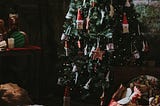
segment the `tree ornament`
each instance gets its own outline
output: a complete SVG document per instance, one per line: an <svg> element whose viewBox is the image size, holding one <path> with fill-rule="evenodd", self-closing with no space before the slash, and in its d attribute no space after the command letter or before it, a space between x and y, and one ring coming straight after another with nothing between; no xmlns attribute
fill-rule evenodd
<svg viewBox="0 0 160 106"><path fill-rule="evenodd" d="M75 84L77 84L78 78L79 75L77 71L75 73Z"/></svg>
<svg viewBox="0 0 160 106"><path fill-rule="evenodd" d="M89 90L89 85L92 79L93 78L90 78L83 88L87 90Z"/></svg>
<svg viewBox="0 0 160 106"><path fill-rule="evenodd" d="M66 19L70 19L74 16L73 15L71 11L73 11L72 7L70 7L65 17Z"/></svg>
<svg viewBox="0 0 160 106"><path fill-rule="evenodd" d="M63 106L70 106L70 88L67 86L66 85L64 92L63 102Z"/></svg>
<svg viewBox="0 0 160 106"><path fill-rule="evenodd" d="M74 63L72 70L72 72L76 72L77 71L77 67Z"/></svg>
<svg viewBox="0 0 160 106"><path fill-rule="evenodd" d="M90 20L89 15L86 19L86 30L90 29L89 28L89 22Z"/></svg>
<svg viewBox="0 0 160 106"><path fill-rule="evenodd" d="M114 43L108 43L106 46L106 50L110 52L114 51Z"/></svg>
<svg viewBox="0 0 160 106"><path fill-rule="evenodd" d="M99 47L97 47L96 50L93 51L93 57L92 55L93 60L97 59L102 60L103 59L103 55L105 52L106 51L101 51Z"/></svg>
<svg viewBox="0 0 160 106"><path fill-rule="evenodd" d="M100 38L97 38L97 48L99 48L99 47L100 43L99 45L100 41Z"/></svg>
<svg viewBox="0 0 160 106"><path fill-rule="evenodd" d="M109 88L110 84L110 77L109 79L110 75L110 71L108 71L105 77L106 84L106 88Z"/></svg>
<svg viewBox="0 0 160 106"><path fill-rule="evenodd" d="M79 39L77 42L78 48L81 48L81 43Z"/></svg>
<svg viewBox="0 0 160 106"><path fill-rule="evenodd" d="M101 17L100 24L102 24L105 17L105 11L101 9Z"/></svg>
<svg viewBox="0 0 160 106"><path fill-rule="evenodd" d="M136 47L134 43L131 43L131 52L133 56L134 59L139 59L140 58L140 54Z"/></svg>
<svg viewBox="0 0 160 106"><path fill-rule="evenodd" d="M85 6L86 2L86 0L83 0L83 6Z"/></svg>
<svg viewBox="0 0 160 106"><path fill-rule="evenodd" d="M135 50L133 53L133 55L135 59L139 59L140 58L140 54L139 54L138 50Z"/></svg>
<svg viewBox="0 0 160 106"><path fill-rule="evenodd" d="M103 89L102 95L100 97L100 106L104 106L105 96L105 91Z"/></svg>
<svg viewBox="0 0 160 106"><path fill-rule="evenodd" d="M65 32L66 33L62 33L61 40L68 40L68 36L70 35L71 30L71 26L68 26Z"/></svg>
<svg viewBox="0 0 160 106"><path fill-rule="evenodd" d="M65 40L67 37L68 36L64 33L62 33L61 38L61 40Z"/></svg>
<svg viewBox="0 0 160 106"><path fill-rule="evenodd" d="M84 22L82 18L82 12L80 8L78 8L77 17L77 22L76 20L77 24L77 29L83 29L83 22Z"/></svg>
<svg viewBox="0 0 160 106"><path fill-rule="evenodd" d="M144 52L148 52L149 51L149 47L147 41L146 42L144 41L141 43L143 44L142 51Z"/></svg>
<svg viewBox="0 0 160 106"><path fill-rule="evenodd" d="M91 7L88 12L88 15L86 19L86 30L90 29L89 28L90 17L91 11Z"/></svg>
<svg viewBox="0 0 160 106"><path fill-rule="evenodd" d="M114 8L111 2L110 7L109 16L112 17L114 16Z"/></svg>
<svg viewBox="0 0 160 106"><path fill-rule="evenodd" d="M108 82L110 81L109 77L110 75L110 71L108 71L105 78L105 81Z"/></svg>
<svg viewBox="0 0 160 106"><path fill-rule="evenodd" d="M88 46L87 43L84 49L84 55L88 55L87 48L88 50Z"/></svg>
<svg viewBox="0 0 160 106"><path fill-rule="evenodd" d="M130 7L131 6L129 0L126 0L125 7Z"/></svg>
<svg viewBox="0 0 160 106"><path fill-rule="evenodd" d="M91 57L93 53L94 50L96 49L95 46L92 46L91 50L89 54L89 57Z"/></svg>
<svg viewBox="0 0 160 106"><path fill-rule="evenodd" d="M129 33L129 26L126 14L125 12L123 15L123 21L122 25L123 29L123 33Z"/></svg>
<svg viewBox="0 0 160 106"><path fill-rule="evenodd" d="M107 36L110 37L108 39L108 43L106 45L106 50L110 52L114 51L114 45L112 36L113 34L111 32L111 36ZM109 32L108 34L110 34Z"/></svg>
<svg viewBox="0 0 160 106"><path fill-rule="evenodd" d="M66 56L70 55L68 53L68 41L63 42L65 43L65 48L64 46Z"/></svg>

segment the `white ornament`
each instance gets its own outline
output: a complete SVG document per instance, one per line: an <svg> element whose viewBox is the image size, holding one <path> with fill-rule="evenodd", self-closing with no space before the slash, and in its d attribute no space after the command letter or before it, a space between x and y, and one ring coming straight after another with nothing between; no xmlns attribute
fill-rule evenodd
<svg viewBox="0 0 160 106"><path fill-rule="evenodd" d="M90 78L83 88L87 90L89 89L89 85L92 79L93 78Z"/></svg>
<svg viewBox="0 0 160 106"><path fill-rule="evenodd" d="M76 72L77 70L77 66L75 65L73 65L72 72Z"/></svg>
<svg viewBox="0 0 160 106"><path fill-rule="evenodd" d="M65 40L67 37L67 35L63 33L62 32L61 39L61 40Z"/></svg>
<svg viewBox="0 0 160 106"><path fill-rule="evenodd" d="M91 57L91 55L92 55L94 50L96 49L95 46L93 46L89 54L89 57Z"/></svg>
<svg viewBox="0 0 160 106"><path fill-rule="evenodd" d="M108 43L106 46L106 50L109 51L114 51L114 44L112 43Z"/></svg>
<svg viewBox="0 0 160 106"><path fill-rule="evenodd" d="M105 78L106 82L109 82L110 71L109 70Z"/></svg>
<svg viewBox="0 0 160 106"><path fill-rule="evenodd" d="M78 78L78 72L76 70L75 75L75 84L77 84Z"/></svg>
<svg viewBox="0 0 160 106"><path fill-rule="evenodd" d="M87 55L88 54L87 50L88 46L87 44L84 49L84 55Z"/></svg>
<svg viewBox="0 0 160 106"><path fill-rule="evenodd" d="M126 0L125 6L128 7L130 7L131 6L129 0Z"/></svg>
<svg viewBox="0 0 160 106"><path fill-rule="evenodd" d="M105 16L105 11L101 10L101 17L100 24L102 24Z"/></svg>
<svg viewBox="0 0 160 106"><path fill-rule="evenodd" d="M85 6L86 2L86 0L83 0L83 6Z"/></svg>
<svg viewBox="0 0 160 106"><path fill-rule="evenodd" d="M64 47L66 56L68 56L69 52L68 54L68 48Z"/></svg>
<svg viewBox="0 0 160 106"><path fill-rule="evenodd" d="M133 53L133 55L135 59L139 59L140 57L140 55L138 51L136 49Z"/></svg>
<svg viewBox="0 0 160 106"><path fill-rule="evenodd" d="M65 17L67 19L71 19L73 15L71 13L72 8L69 8L69 9Z"/></svg>

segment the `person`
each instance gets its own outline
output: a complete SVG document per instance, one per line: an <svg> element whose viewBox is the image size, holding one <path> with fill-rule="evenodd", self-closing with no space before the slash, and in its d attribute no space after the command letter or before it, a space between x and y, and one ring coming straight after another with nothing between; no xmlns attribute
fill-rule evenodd
<svg viewBox="0 0 160 106"><path fill-rule="evenodd" d="M0 19L0 41L4 40L5 38L5 36L7 33L6 29L4 25L5 23L3 19Z"/></svg>
<svg viewBox="0 0 160 106"><path fill-rule="evenodd" d="M12 83L4 83L6 84L1 84L0 87L0 106L22 106L27 105L25 106L29 105L33 104L33 103L28 94L27 91L16 84Z"/></svg>
<svg viewBox="0 0 160 106"><path fill-rule="evenodd" d="M26 47L24 46L28 45L28 38L27 34L23 31L20 31L19 24L19 18L18 13L14 12L13 13L9 13L8 24L7 38L14 38L14 47Z"/></svg>

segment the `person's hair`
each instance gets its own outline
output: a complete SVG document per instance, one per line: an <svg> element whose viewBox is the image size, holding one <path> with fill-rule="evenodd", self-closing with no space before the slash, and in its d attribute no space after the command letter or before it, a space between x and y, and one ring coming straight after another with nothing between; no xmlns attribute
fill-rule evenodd
<svg viewBox="0 0 160 106"><path fill-rule="evenodd" d="M31 105L32 103L32 101L29 96L27 92L27 91L20 87L16 84L10 83L6 83L8 84L4 84L0 85L0 106L19 106L17 105L22 106Z"/></svg>

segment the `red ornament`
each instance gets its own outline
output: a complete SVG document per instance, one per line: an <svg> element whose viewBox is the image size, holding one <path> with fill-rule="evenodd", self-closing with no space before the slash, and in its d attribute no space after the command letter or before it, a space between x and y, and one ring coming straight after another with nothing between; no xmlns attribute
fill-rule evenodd
<svg viewBox="0 0 160 106"><path fill-rule="evenodd" d="M83 29L83 24L82 11L81 12L80 8L78 8L77 17L77 29Z"/></svg>
<svg viewBox="0 0 160 106"><path fill-rule="evenodd" d="M66 86L64 91L64 95L65 97L69 97L70 95L69 91L70 93L70 88L67 86Z"/></svg>
<svg viewBox="0 0 160 106"><path fill-rule="evenodd" d="M97 59L102 60L103 59L103 55L105 52L106 51L101 51L99 47L97 48L95 48L97 49L93 51L93 58L92 56L93 60Z"/></svg>
<svg viewBox="0 0 160 106"><path fill-rule="evenodd" d="M128 24L128 22L127 17L125 12L123 15L123 24Z"/></svg>
<svg viewBox="0 0 160 106"><path fill-rule="evenodd" d="M68 48L68 41L65 41L65 48Z"/></svg>
<svg viewBox="0 0 160 106"><path fill-rule="evenodd" d="M70 88L67 86L66 85L64 92L63 102L63 106L70 106Z"/></svg>
<svg viewBox="0 0 160 106"><path fill-rule="evenodd" d="M123 27L123 33L129 33L129 26L126 14L125 12L123 16L123 21L122 25Z"/></svg>

